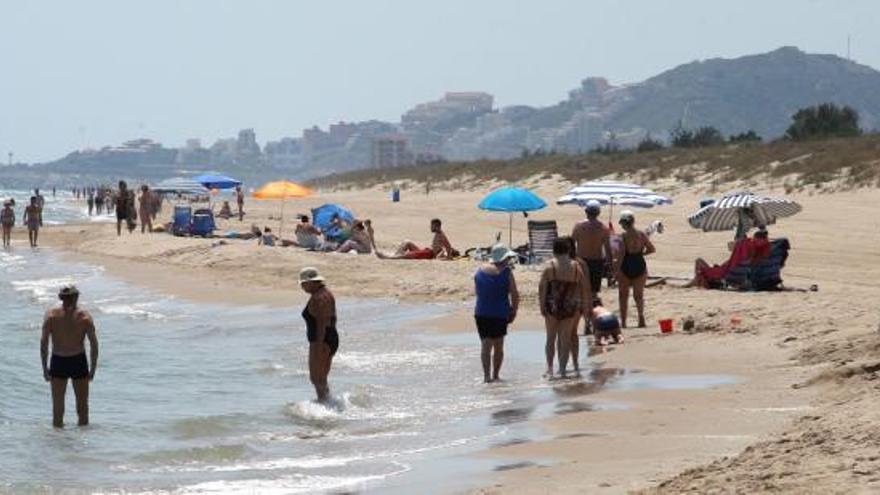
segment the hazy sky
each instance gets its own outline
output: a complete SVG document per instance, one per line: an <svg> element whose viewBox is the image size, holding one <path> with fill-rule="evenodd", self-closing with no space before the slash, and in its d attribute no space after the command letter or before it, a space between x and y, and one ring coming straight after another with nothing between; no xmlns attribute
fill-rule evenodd
<svg viewBox="0 0 880 495"><path fill-rule="evenodd" d="M337 121L376 118L395 121L412 104L440 97L447 90L484 90L496 95L496 104L555 104L585 76L602 75L617 83L638 81L679 64L712 57L731 57L795 45L808 52L845 54L847 33L852 35L852 57L859 62L880 68L880 0L760 0L756 1L660 0L627 1L401 0L302 1L134 0L79 1L0 0L0 157L4 163L9 150L21 161L51 160L80 147L100 147L144 135L176 147L192 136L208 144L248 126L255 128L259 142L300 134L303 128Z"/></svg>

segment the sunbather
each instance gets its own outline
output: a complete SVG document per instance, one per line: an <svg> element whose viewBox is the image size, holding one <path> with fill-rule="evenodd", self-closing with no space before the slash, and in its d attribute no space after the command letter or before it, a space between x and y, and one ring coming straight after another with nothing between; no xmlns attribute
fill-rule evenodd
<svg viewBox="0 0 880 495"><path fill-rule="evenodd" d="M381 259L402 259L419 260L442 259L453 259L461 254L453 247L442 229L442 221L436 218L431 220L430 227L432 233L434 234L431 247L421 248L411 241L406 240L401 243L393 254L387 254L375 249L375 236L371 224L366 223L366 227L374 249L377 256Z"/></svg>
<svg viewBox="0 0 880 495"><path fill-rule="evenodd" d="M269 227L265 227L261 236L258 241L258 245L274 247L278 238L274 235Z"/></svg>
<svg viewBox="0 0 880 495"><path fill-rule="evenodd" d="M319 249L322 244L321 237L322 231L309 222L309 217L305 215L300 215L300 223L296 225L295 232L296 242L297 246L307 249Z"/></svg>
<svg viewBox="0 0 880 495"><path fill-rule="evenodd" d="M727 261L720 265L711 265L702 258L698 258L695 262L694 273L694 278L683 287L720 288L724 279L731 269L745 262L754 264L770 255L770 248L767 230L762 227L750 238L743 238L734 244L731 255Z"/></svg>
<svg viewBox="0 0 880 495"><path fill-rule="evenodd" d="M347 253L351 251L355 251L359 254L370 254L372 251L372 242L369 235L366 230L364 222L357 220L352 226L351 237L343 243L336 251L340 253Z"/></svg>

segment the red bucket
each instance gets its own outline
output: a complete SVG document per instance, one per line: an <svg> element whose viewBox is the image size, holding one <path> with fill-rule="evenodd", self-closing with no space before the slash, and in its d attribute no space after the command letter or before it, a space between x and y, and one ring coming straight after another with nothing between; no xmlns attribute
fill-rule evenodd
<svg viewBox="0 0 880 495"><path fill-rule="evenodd" d="M659 324L661 333L671 333L673 330L673 320L671 319L663 319L658 322Z"/></svg>

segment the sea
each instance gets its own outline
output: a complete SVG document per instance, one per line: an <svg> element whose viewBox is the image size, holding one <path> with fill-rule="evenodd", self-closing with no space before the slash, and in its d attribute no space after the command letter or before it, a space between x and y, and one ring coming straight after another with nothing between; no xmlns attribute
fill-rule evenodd
<svg viewBox="0 0 880 495"><path fill-rule="evenodd" d="M553 459L502 459L480 454L488 448L551 438L532 419L602 409L626 409L632 405L591 398L600 389L699 388L731 384L736 378L716 375L670 376L623 369L607 369L586 360L582 379L553 382L542 379L543 335L539 328L515 332L508 337L502 383L483 385L476 331L445 336L427 330L428 321L455 309L445 304L406 304L391 300L341 299L338 304L341 345L329 377L334 398L329 405L317 404L307 374L307 345L299 308L195 303L158 293L107 275L100 266L68 261L49 248L30 249L20 240L9 250L0 250L0 333L4 355L0 367L0 492L19 493L283 494L300 493L458 493L490 484L494 473L527 465L552 464ZM58 287L75 283L81 290L80 305L93 314L100 343L99 367L91 388L90 426L77 428L72 390L68 391L65 429L52 428L49 388L42 375L39 357L40 324L45 311L55 303ZM89 217L83 205L64 192L53 198L49 192L44 215L46 228L63 223L111 221L110 217ZM15 196L21 206L28 193L0 190L0 198Z"/></svg>

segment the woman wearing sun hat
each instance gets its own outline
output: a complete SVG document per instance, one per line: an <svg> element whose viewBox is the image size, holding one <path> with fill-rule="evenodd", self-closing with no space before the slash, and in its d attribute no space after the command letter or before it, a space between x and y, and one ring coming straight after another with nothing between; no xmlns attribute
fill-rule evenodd
<svg viewBox="0 0 880 495"><path fill-rule="evenodd" d="M300 270L299 279L301 287L306 293L310 294L310 298L302 313L307 329L307 337L309 344L309 370L310 380L315 388L318 402L326 402L330 397L328 378L334 356L339 346L339 338L336 326L337 319L336 315L335 298L326 286L325 281L316 268L307 267Z"/></svg>
<svg viewBox="0 0 880 495"><path fill-rule="evenodd" d="M476 297L475 320L482 347L481 357L484 374L484 381L488 383L499 379L499 374L503 359L503 346L508 326L516 318L519 302L519 295L510 263L518 256L504 244L497 244L491 250L489 262L479 268L474 276Z"/></svg>

